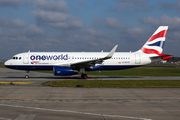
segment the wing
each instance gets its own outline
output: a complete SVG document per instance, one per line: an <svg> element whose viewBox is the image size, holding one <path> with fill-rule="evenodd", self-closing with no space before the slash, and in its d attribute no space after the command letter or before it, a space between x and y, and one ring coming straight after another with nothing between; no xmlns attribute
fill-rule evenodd
<svg viewBox="0 0 180 120"><path fill-rule="evenodd" d="M98 59L88 60L79 62L71 63L63 63L61 64L57 63L59 64L54 64L54 66L66 66L70 67L74 69L87 68L92 67L90 66L95 66L95 64L101 64L104 60L109 59L112 57L118 46L117 44L115 47L114 45L114 48L110 51L108 55L102 58Z"/></svg>
<svg viewBox="0 0 180 120"><path fill-rule="evenodd" d="M118 46L117 44L115 47L114 45L114 47L109 53L106 57L98 59L84 61L76 63L72 63L71 66L73 68L83 68L93 66L96 64L101 64L104 60L109 59L112 57Z"/></svg>

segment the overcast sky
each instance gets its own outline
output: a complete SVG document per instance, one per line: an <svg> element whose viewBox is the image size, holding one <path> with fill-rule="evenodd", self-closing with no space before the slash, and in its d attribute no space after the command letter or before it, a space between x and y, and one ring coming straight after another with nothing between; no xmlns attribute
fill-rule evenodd
<svg viewBox="0 0 180 120"><path fill-rule="evenodd" d="M180 1L176 0L0 0L0 60L10 58L15 54L30 50L34 52L46 51L71 52L79 52L83 51L88 52L94 51L99 52L102 50L108 52L117 44L119 45L117 51L122 52L136 51L136 50L140 49L158 27L164 25L169 27L163 53L171 54L180 57Z"/></svg>

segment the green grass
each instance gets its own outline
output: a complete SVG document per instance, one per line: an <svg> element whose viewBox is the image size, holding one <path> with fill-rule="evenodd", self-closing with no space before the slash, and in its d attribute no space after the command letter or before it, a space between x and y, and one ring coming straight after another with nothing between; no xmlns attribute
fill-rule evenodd
<svg viewBox="0 0 180 120"><path fill-rule="evenodd" d="M58 81L52 81L44 83L43 84L44 86L59 87L76 87L76 85L84 85L85 88L98 88L102 87L107 88L180 88L180 80L101 80L103 81L97 80L62 80Z"/></svg>
<svg viewBox="0 0 180 120"><path fill-rule="evenodd" d="M112 70L96 71L88 71L90 72L86 71L87 76L88 75L95 75L116 76L180 76L180 68L176 67L149 67L143 66L145 67L140 67L128 69L122 70ZM53 71L40 71L38 72L52 73L53 75ZM79 74L81 74L80 72Z"/></svg>
<svg viewBox="0 0 180 120"><path fill-rule="evenodd" d="M137 67L139 68L134 68L122 70L118 70L104 71L97 71L85 72L89 75L100 75L115 76L180 76L180 68L174 68L176 67L171 68L167 67Z"/></svg>

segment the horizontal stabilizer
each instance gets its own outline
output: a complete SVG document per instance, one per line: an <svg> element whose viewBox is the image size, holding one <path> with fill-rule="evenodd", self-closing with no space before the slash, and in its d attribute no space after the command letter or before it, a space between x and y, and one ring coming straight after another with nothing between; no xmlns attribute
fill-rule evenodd
<svg viewBox="0 0 180 120"><path fill-rule="evenodd" d="M154 58L157 59L161 58L162 60L166 60L171 58L172 55L168 54L162 54L158 56L154 56L150 58Z"/></svg>

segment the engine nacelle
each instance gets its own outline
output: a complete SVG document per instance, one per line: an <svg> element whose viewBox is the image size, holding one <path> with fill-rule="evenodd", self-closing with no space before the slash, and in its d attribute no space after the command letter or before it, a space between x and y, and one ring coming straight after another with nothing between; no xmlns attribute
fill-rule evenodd
<svg viewBox="0 0 180 120"><path fill-rule="evenodd" d="M53 67L54 75L59 76L66 76L71 75L78 74L78 72L74 71L71 67L61 66L55 66Z"/></svg>

